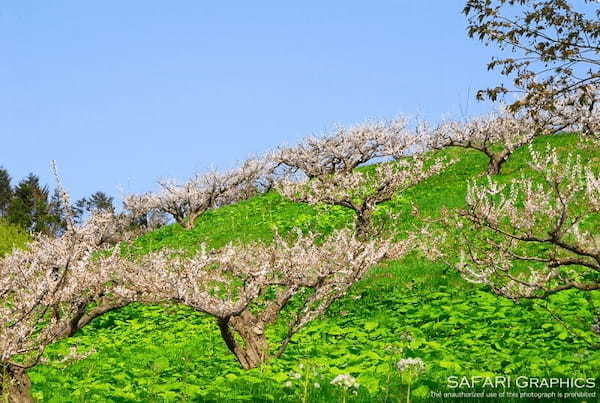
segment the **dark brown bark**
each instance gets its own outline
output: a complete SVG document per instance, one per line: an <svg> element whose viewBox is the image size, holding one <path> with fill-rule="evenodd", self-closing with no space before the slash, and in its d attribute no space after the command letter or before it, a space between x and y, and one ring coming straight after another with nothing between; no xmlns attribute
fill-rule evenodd
<svg viewBox="0 0 600 403"><path fill-rule="evenodd" d="M487 170L487 174L492 176L499 174L502 166L507 160L510 155L514 152L506 148L499 152L495 152L491 151L491 149L486 147L482 151L488 156L489 160Z"/></svg>
<svg viewBox="0 0 600 403"><path fill-rule="evenodd" d="M496 175L500 173L501 167L506 160L507 159L503 156L499 155L494 155L490 157L490 161L489 161L487 170L487 174L492 175Z"/></svg>
<svg viewBox="0 0 600 403"><path fill-rule="evenodd" d="M203 213L191 213L187 216L175 216L176 221L181 225L184 229L189 230L193 229L196 219Z"/></svg>
<svg viewBox="0 0 600 403"><path fill-rule="evenodd" d="M518 144L514 145L510 148L504 148L502 151L495 153L490 150L490 148L486 147L482 150L490 159L487 173L490 175L495 175L499 174L502 166L508 159L512 154L516 150L530 143L536 137L542 134L542 132L537 132L535 136L522 141Z"/></svg>
<svg viewBox="0 0 600 403"><path fill-rule="evenodd" d="M356 211L355 231L359 239L365 239L369 237L367 236L373 232L373 226L371 220L371 216L369 211Z"/></svg>
<svg viewBox="0 0 600 403"><path fill-rule="evenodd" d="M250 369L258 367L269 359L269 347L264 332L264 327L257 323L255 317L250 313L245 310L242 314L229 318L217 320L223 339L229 349L236 357L241 366L245 369ZM238 342L235 337L236 333L241 338L242 343Z"/></svg>
<svg viewBox="0 0 600 403"><path fill-rule="evenodd" d="M10 365L0 366L0 397L2 401L6 401L9 403L33 403L33 399L31 395L31 384L29 378L23 369Z"/></svg>
<svg viewBox="0 0 600 403"><path fill-rule="evenodd" d="M63 330L59 336L59 338L69 337L88 324L94 319L113 310L121 308L130 304L130 301L119 298L114 298L106 296L101 299L96 307L88 311L87 310L87 304L83 304L79 309L77 313Z"/></svg>

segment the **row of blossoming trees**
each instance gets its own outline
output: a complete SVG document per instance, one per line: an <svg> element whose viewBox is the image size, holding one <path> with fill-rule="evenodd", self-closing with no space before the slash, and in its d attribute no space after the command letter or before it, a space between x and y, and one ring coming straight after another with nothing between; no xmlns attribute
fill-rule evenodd
<svg viewBox="0 0 600 403"><path fill-rule="evenodd" d="M26 370L38 364L47 344L69 336L101 314L133 302L152 303L172 302L184 304L213 317L225 343L243 368L253 368L283 353L292 337L310 321L320 316L373 266L386 259L398 259L410 250L423 249L429 256L453 263L469 280L487 284L498 293L514 298L540 298L567 289L593 290L600 288L600 241L598 225L600 210L600 179L598 172L571 155L563 161L554 150L532 154L531 167L541 175L501 186L492 179L485 185L470 185L464 209L443 216L450 230L440 234L407 233L395 234L382 230L386 220L377 220L381 204L445 169L455 161L432 158L429 151L453 145L479 150L490 158L489 174L496 174L512 152L538 136L570 128L598 134L598 114L566 104L560 113L539 120L503 112L465 122L447 122L435 127L409 128L405 120L370 122L317 137L309 137L296 146L278 148L262 157L251 159L231 171L199 174L182 184L163 180L160 192L127 196L122 214L98 212L82 225L69 218L66 232L57 238L40 235L23 250L17 250L0 260L0 390L12 402L31 401ZM337 231L323 241L312 234L276 234L272 241L229 245L214 251L202 246L193 256L176 250L164 250L139 257L126 256L118 246L139 235L141 221L151 230L153 218L167 214L188 230L207 210L236 202L273 189L293 201L313 204L322 203L345 207L354 212L354 226ZM282 340L266 340L266 328L277 321L288 324ZM63 192L65 215L70 216L68 195ZM385 161L367 170L360 166ZM529 248L528 244L544 244L544 248Z"/></svg>

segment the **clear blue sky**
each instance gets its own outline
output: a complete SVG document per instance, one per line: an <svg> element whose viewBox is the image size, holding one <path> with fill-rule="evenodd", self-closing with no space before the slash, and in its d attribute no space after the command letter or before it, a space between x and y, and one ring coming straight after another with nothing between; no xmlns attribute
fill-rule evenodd
<svg viewBox="0 0 600 403"><path fill-rule="evenodd" d="M418 113L434 120L444 115L460 116L460 107L469 104L469 114L478 114L490 108L473 100L473 90L496 84L499 76L484 67L494 50L466 37L462 0L334 1L231 1L227 2L142 0L115 1L3 0L0 6L0 162L17 182L31 170L52 186L49 161L57 160L65 184L76 199L100 189L118 197L118 185L129 191L152 190L156 179L167 176L183 179L209 166L229 167L247 156L331 127L337 123L348 124L366 119Z"/></svg>

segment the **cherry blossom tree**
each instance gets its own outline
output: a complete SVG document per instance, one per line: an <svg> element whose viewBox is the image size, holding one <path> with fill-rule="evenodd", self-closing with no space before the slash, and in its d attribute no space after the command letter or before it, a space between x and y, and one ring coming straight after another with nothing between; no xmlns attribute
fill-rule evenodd
<svg viewBox="0 0 600 403"><path fill-rule="evenodd" d="M531 150L531 167L537 175L516 180L509 184L502 184L488 178L488 182L480 185L470 184L466 198L467 206L456 215L445 214L450 229L446 234L452 245L459 248L458 260L434 248L429 250L433 256L449 258L467 280L488 285L497 293L512 299L542 299L565 290L573 289L588 291L600 289L600 177L598 171L583 163L575 154L562 159L556 150L548 149L543 153ZM437 245L445 245L437 240Z"/></svg>
<svg viewBox="0 0 600 403"><path fill-rule="evenodd" d="M297 181L286 179L279 182L277 187L281 194L294 201L315 204L321 203L340 206L350 209L355 213L355 230L360 237L380 232L380 228L374 218L374 212L379 205L392 199L393 197L445 169L449 165L438 159L432 164L427 164L423 158L415 158L377 165L372 172L351 171L318 177L311 180Z"/></svg>
<svg viewBox="0 0 600 403"><path fill-rule="evenodd" d="M70 222L64 234L58 238L39 234L24 250L17 249L0 260L0 378L0 396L6 396L9 402L22 402L31 401L26 370L37 364L46 346L56 340L69 334L78 323L90 302L100 300L112 278L112 273L117 270L121 259L116 249L111 253L97 254L118 229L114 225L114 217L111 213L94 214L85 224L76 226Z"/></svg>
<svg viewBox="0 0 600 403"><path fill-rule="evenodd" d="M529 143L537 136L548 134L548 130L543 129L549 125L534 120L524 114L518 115L502 110L485 116L478 117L462 122L449 120L434 128L427 130L430 148L437 149L452 146L476 150L485 154L489 160L487 170L488 175L495 175L499 173L502 165L515 150ZM561 129L555 128L556 132Z"/></svg>
<svg viewBox="0 0 600 403"><path fill-rule="evenodd" d="M196 175L183 184L179 184L173 180L159 180L161 191L157 193L134 194L126 197L124 201L125 209L133 216L145 216L150 212L162 212L170 215L181 225L187 229L192 229L196 219L210 209L242 200L250 197L261 191L268 190L271 185L269 179L270 174L267 160L260 158L254 158L246 161L239 167L230 171L222 173L214 170Z"/></svg>
<svg viewBox="0 0 600 403"><path fill-rule="evenodd" d="M555 132L565 129L583 134L597 140L600 139L600 84L594 85L588 84L585 92L582 90L573 92L570 96L564 96L554 101L552 111L545 111L541 106L535 109L539 120L543 121L548 131ZM587 104L584 100L587 94L591 94L595 98Z"/></svg>
<svg viewBox="0 0 600 403"><path fill-rule="evenodd" d="M281 356L293 336L308 323L319 316L336 300L343 296L349 288L366 274L369 268L386 258L394 258L403 255L411 245L412 238L396 244L386 240L363 242L348 230L341 230L320 244L315 243L315 235L301 236L291 242L277 235L271 244L253 243L242 245L229 245L217 251L209 251L202 247L195 256L191 257L169 251L156 252L122 266L123 282L121 287L115 287L115 292L123 298L148 303L171 301L184 304L215 317L223 339L242 367L247 369L257 367L273 356ZM271 348L265 334L267 327L279 320L287 321L287 330L275 349Z"/></svg>
<svg viewBox="0 0 600 403"><path fill-rule="evenodd" d="M310 179L336 173L343 172L349 173L359 166L379 158L394 157L398 158L419 145L414 136L410 136L407 127L407 121L403 118L399 118L389 121L370 121L347 128L339 126L333 132L320 136L313 136L307 137L299 144L295 146L283 146L278 148L271 157L278 165L286 167L288 171L295 172L299 171Z"/></svg>
<svg viewBox="0 0 600 403"><path fill-rule="evenodd" d="M295 147L283 147L276 151L272 157L277 164L285 167L288 174L276 184L277 191L291 200L313 204L322 203L341 206L351 209L356 214L355 227L360 238L376 230L373 215L376 207L391 199L397 194L411 187L444 169L448 165L440 159L428 164L422 155L410 158L406 156L425 150L425 143L414 133L407 129L406 120L401 119L388 122L371 122L346 129L341 128L332 134L321 137L309 137ZM394 162L382 163L373 168L358 168L362 165L372 162L382 161L385 157L399 159Z"/></svg>
<svg viewBox="0 0 600 403"><path fill-rule="evenodd" d="M0 260L0 368L3 379L0 391L12 402L31 401L26 370L37 365L46 346L82 327L95 317L119 306L136 301L145 303L168 302L183 303L215 317L224 341L244 368L256 367L272 356L282 355L292 337L309 322L320 315L336 300L365 275L369 268L386 258L395 258L404 254L411 245L412 237L396 244L386 240L363 242L348 230L341 231L319 244L315 242L316 236L297 234L297 240L289 241L277 236L271 244L229 245L219 250L209 251L202 247L195 256L169 251L156 252L137 259L123 257L115 243L121 239L128 222L116 220L114 213L95 213L85 224L75 225L71 219L63 236L53 238L40 235L23 250L17 250ZM289 320L286 332L275 351L271 351L265 335L266 327L279 319L283 310Z"/></svg>

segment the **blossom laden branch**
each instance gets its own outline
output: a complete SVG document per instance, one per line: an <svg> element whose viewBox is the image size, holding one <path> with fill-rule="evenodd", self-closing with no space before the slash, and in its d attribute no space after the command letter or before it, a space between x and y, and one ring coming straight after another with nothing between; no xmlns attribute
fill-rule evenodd
<svg viewBox="0 0 600 403"><path fill-rule="evenodd" d="M486 116L474 118L466 122L447 121L434 128L428 129L429 147L436 149L440 149L451 146L473 149L484 153L489 159L487 171L488 175L497 175L500 171L501 167L515 150L529 143L536 137L548 133L541 129L539 124L525 115L517 115L504 110Z"/></svg>
<svg viewBox="0 0 600 403"><path fill-rule="evenodd" d="M342 174L329 175L299 182L288 179L278 183L277 188L281 194L292 200L312 204L322 203L342 206L350 209L356 213L356 230L361 237L374 232L374 224L372 216L377 206L390 200L395 196L447 168L451 164L439 158L429 165L423 158L418 157L410 160L402 160L390 163L381 164L375 167L373 172L354 171Z"/></svg>
<svg viewBox="0 0 600 403"><path fill-rule="evenodd" d="M432 164L426 164L421 156L411 158L407 156L425 150L426 144L424 138L409 130L405 118L387 122L371 122L346 129L341 128L334 133L317 138L309 137L297 146L281 148L273 155L274 162L287 168L288 174L276 184L277 191L291 200L314 204L322 203L341 206L352 210L356 215L355 227L360 237L377 232L372 218L374 210L383 203L390 200L397 194L443 170L448 165L439 159ZM373 168L360 166L374 162L380 162L385 157L396 159L394 163L382 163Z"/></svg>
<svg viewBox="0 0 600 403"><path fill-rule="evenodd" d="M600 190L598 173L582 163L581 159L573 155L561 158L556 150L547 149L544 154L530 149L531 159L530 166L539 175L539 179L523 178L508 184L501 184L490 179L483 185L470 185L466 196L467 207L446 224L458 229L452 239L460 249L460 259L454 263L467 280L488 285L497 293L513 299L541 299L568 289L587 291L600 289L600 240L597 221L600 214L599 194Z"/></svg>
<svg viewBox="0 0 600 403"><path fill-rule="evenodd" d="M109 241L117 234L124 234L125 223L113 214L99 213L94 215L84 224L79 225L71 223L61 237L52 237L40 234L28 245L27 250L15 250L0 260L0 372L9 379L1 385L9 385L6 391L0 385L0 392L6 392L12 398L26 401L29 397L29 382L24 370L37 364L46 346L76 330L77 320L86 310L89 305L107 292L107 287L113 279L122 259L119 255L118 248L108 249L113 246Z"/></svg>
<svg viewBox="0 0 600 403"><path fill-rule="evenodd" d="M334 132L319 136L306 137L299 145L278 148L271 157L276 164L284 166L290 171L295 172L299 171L308 177L309 179L338 173L349 173L359 166L380 158L392 157L399 158L413 147L418 148L417 139L408 132L406 119L398 118L390 121L372 121L347 128L339 126Z"/></svg>
<svg viewBox="0 0 600 403"><path fill-rule="evenodd" d="M273 168L269 165L269 161L263 158L254 158L246 161L239 167L223 173L214 170L196 175L186 182L180 184L173 180L164 180L158 181L162 191L155 193L133 194L126 197L124 203L126 209L132 216L137 217L157 212L171 215L177 222L187 229L191 229L197 218L210 209L237 202L253 196L260 191L268 191L272 185L271 175Z"/></svg>
<svg viewBox="0 0 600 403"><path fill-rule="evenodd" d="M123 265L123 284L114 291L123 298L148 303L170 301L184 304L215 317L225 343L244 368L256 367L271 357L271 350L265 335L267 327L278 320L282 311L290 308L290 301L295 300L296 311L288 327L285 339L280 342L276 355L282 354L292 337L308 323L325 312L330 305L345 294L351 286L364 277L369 268L385 259L402 256L412 247L412 238L398 243L387 241L373 241L367 242L360 240L349 230L341 230L321 244L315 243L316 235L300 236L292 242L277 235L271 244L255 243L244 245L230 244L219 250L210 252L202 247L195 256L189 258L177 253L165 251L154 253L144 257L139 261ZM266 297L270 292L274 297Z"/></svg>

